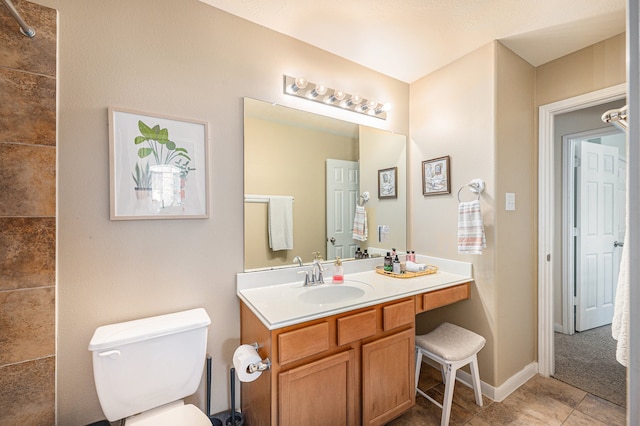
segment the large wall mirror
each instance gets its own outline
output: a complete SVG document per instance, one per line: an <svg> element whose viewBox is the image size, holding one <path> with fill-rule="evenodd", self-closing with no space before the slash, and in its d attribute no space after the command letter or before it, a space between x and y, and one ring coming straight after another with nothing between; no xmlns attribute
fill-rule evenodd
<svg viewBox="0 0 640 426"><path fill-rule="evenodd" d="M406 249L406 136L252 99L244 98L244 188L245 194L244 223L245 271L292 266L297 255L305 263L311 263L317 251L323 259L333 259L336 255L352 259L357 248L378 254L396 247L399 251ZM363 206L367 221L367 240L363 241L353 239L353 227L357 204ZM270 247L269 228L274 234L283 232L283 221L292 248L275 250ZM292 200L290 211L285 203L285 218L276 215L282 215L282 206L272 205L273 212L270 225L270 200L288 198ZM390 173L395 175L395 198L378 192L388 190L386 180ZM369 200L364 202L364 192L369 192Z"/></svg>

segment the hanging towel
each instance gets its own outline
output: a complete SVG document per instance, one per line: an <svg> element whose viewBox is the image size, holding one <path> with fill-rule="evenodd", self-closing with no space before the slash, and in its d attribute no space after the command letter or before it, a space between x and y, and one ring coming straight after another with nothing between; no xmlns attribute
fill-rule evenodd
<svg viewBox="0 0 640 426"><path fill-rule="evenodd" d="M367 215L364 206L356 205L353 227L353 239L360 241L366 241L368 237L367 222Z"/></svg>
<svg viewBox="0 0 640 426"><path fill-rule="evenodd" d="M629 265L630 261L628 249L628 231L624 239L624 243L622 251L615 300L612 324L612 337L617 340L616 353L616 360L626 367L628 363L629 311L630 286Z"/></svg>
<svg viewBox="0 0 640 426"><path fill-rule="evenodd" d="M486 242L479 199L468 202L460 202L458 209L458 253L465 254L482 254L482 249L486 247Z"/></svg>
<svg viewBox="0 0 640 426"><path fill-rule="evenodd" d="M289 196L269 196L268 215L269 246L274 251L285 250L289 250L293 249L293 198Z"/></svg>

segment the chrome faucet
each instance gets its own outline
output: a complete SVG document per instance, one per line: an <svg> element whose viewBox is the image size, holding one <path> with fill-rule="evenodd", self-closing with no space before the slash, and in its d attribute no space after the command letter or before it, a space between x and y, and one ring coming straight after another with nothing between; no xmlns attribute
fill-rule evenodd
<svg viewBox="0 0 640 426"><path fill-rule="evenodd" d="M298 263L298 266L302 266L303 264L302 260L300 256L295 256L293 259L293 263Z"/></svg>
<svg viewBox="0 0 640 426"><path fill-rule="evenodd" d="M307 270L299 271L298 274L304 274L304 281L303 285L305 286L323 284L324 282L323 274L324 270L324 267L321 263L322 259L319 252L313 252L314 258L311 270Z"/></svg>
<svg viewBox="0 0 640 426"><path fill-rule="evenodd" d="M316 284L320 284L324 283L323 275L324 269L323 264L319 261L322 259L315 259L313 263L313 267L311 273L311 282Z"/></svg>

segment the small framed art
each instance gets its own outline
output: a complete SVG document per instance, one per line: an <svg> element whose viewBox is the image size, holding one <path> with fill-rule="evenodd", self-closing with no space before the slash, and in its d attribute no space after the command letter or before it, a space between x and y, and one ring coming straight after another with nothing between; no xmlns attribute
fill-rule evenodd
<svg viewBox="0 0 640 426"><path fill-rule="evenodd" d="M423 195L429 195L446 194L451 193L450 176L450 156L444 156L438 158L422 161L422 177Z"/></svg>
<svg viewBox="0 0 640 426"><path fill-rule="evenodd" d="M378 170L378 199L393 198L397 198L397 167L391 168Z"/></svg>

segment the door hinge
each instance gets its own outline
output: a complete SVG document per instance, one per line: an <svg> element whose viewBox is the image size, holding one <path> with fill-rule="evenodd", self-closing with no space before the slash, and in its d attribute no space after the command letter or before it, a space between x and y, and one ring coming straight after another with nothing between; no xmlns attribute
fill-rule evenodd
<svg viewBox="0 0 640 426"><path fill-rule="evenodd" d="M578 168L579 167L581 166L581 160L580 156L576 155L574 158L574 167Z"/></svg>
<svg viewBox="0 0 640 426"><path fill-rule="evenodd" d="M575 237L579 236L580 234L580 229L576 227L574 227L572 231L572 236Z"/></svg>

